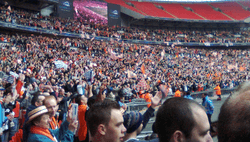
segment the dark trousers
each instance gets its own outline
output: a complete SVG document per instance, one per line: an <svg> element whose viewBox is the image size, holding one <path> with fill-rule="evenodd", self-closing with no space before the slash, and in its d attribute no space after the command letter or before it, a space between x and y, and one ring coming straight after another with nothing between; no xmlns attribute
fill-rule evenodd
<svg viewBox="0 0 250 142"><path fill-rule="evenodd" d="M210 132L214 132L214 131L211 124L211 118L212 114L207 114L210 126Z"/></svg>

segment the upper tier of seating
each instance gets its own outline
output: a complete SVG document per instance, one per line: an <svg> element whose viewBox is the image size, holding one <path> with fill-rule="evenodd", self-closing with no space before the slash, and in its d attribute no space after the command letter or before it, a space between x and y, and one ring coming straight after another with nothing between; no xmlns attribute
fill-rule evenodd
<svg viewBox="0 0 250 142"><path fill-rule="evenodd" d="M181 19L191 19L204 20L204 19L191 11L186 10L181 4L177 4L161 3L156 3L154 4L162 6L165 10L166 11Z"/></svg>
<svg viewBox="0 0 250 142"><path fill-rule="evenodd" d="M224 15L220 12L219 11L215 11L212 7L207 4L203 4L205 3L201 4L183 4L183 6L188 7L189 7L196 13L200 15L206 19L209 20L231 20L231 19Z"/></svg>
<svg viewBox="0 0 250 142"><path fill-rule="evenodd" d="M239 3L245 6L250 8L250 1L240 1Z"/></svg>
<svg viewBox="0 0 250 142"><path fill-rule="evenodd" d="M106 0L106 2L120 5L143 15L148 16L167 18L181 19L200 20L220 20L224 21L243 20L249 17L250 17L250 12L244 9L244 5L250 7L250 2L246 1L242 2L223 2L217 3L219 2L213 3L194 3L190 4L184 3L166 3L144 2L140 2L128 0ZM128 5L126 2L129 2L133 4L133 6ZM157 6L160 6L164 9L157 8ZM216 11L215 8L220 8ZM189 6L190 10L187 10ZM218 10L220 9L221 11Z"/></svg>
<svg viewBox="0 0 250 142"><path fill-rule="evenodd" d="M157 17L172 18L176 18L173 15L169 14L163 10L156 7L153 3L149 2L139 2L131 1L132 4L138 9L150 16Z"/></svg>
<svg viewBox="0 0 250 142"><path fill-rule="evenodd" d="M141 14L144 15L146 15L144 13L131 6L127 5L123 0L104 0L108 3L110 3L120 5L126 8Z"/></svg>
<svg viewBox="0 0 250 142"><path fill-rule="evenodd" d="M222 3L211 3L212 6L218 8L220 8L222 11L223 12L231 17L236 20L243 20L249 17L250 17L250 12L244 9L243 8L241 5L236 2L224 2Z"/></svg>

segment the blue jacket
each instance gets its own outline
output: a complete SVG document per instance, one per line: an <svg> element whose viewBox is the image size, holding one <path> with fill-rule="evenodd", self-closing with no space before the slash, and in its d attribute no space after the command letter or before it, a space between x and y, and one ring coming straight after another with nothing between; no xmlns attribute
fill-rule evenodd
<svg viewBox="0 0 250 142"><path fill-rule="evenodd" d="M206 113L209 114L213 114L214 108L213 102L208 98L208 96L204 97L206 98L203 98L202 106L204 106L206 110Z"/></svg>
<svg viewBox="0 0 250 142"><path fill-rule="evenodd" d="M192 98L191 95L185 95L184 98L188 99L193 100L193 96Z"/></svg>
<svg viewBox="0 0 250 142"><path fill-rule="evenodd" d="M56 138L58 142L73 142L74 140L74 133L68 130L68 128L69 122L65 121L64 121L61 125L59 129L54 129L56 130L49 129L49 130ZM30 133L28 137L28 142L54 142L51 139L46 136L38 134Z"/></svg>

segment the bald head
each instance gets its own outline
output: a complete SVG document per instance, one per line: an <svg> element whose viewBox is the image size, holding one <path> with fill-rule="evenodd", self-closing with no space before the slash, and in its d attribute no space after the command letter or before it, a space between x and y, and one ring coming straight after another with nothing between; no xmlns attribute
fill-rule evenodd
<svg viewBox="0 0 250 142"><path fill-rule="evenodd" d="M54 96L46 96L44 100L44 104L48 110L49 114L50 112L50 117L54 117L58 109L58 107L57 102Z"/></svg>

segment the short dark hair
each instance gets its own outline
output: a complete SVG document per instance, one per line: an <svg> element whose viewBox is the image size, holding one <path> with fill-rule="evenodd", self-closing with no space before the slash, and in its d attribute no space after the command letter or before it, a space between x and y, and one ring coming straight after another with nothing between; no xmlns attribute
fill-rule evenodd
<svg viewBox="0 0 250 142"><path fill-rule="evenodd" d="M89 130L91 135L94 136L96 134L98 126L101 124L108 125L109 122L111 118L111 110L114 109L120 109L120 107L118 103L114 101L110 100L106 99L108 100L104 100L102 103L100 102L93 104L91 108L90 108L86 117L87 126Z"/></svg>
<svg viewBox="0 0 250 142"><path fill-rule="evenodd" d="M156 132L157 132L159 137L159 141L162 142L170 141L171 136L173 135L176 130L180 130L185 136L186 138L190 138L192 129L194 128L195 124L195 120L192 112L192 108L191 107L195 105L203 109L203 107L201 106L196 102L192 100L187 99L177 97L179 98L173 98L166 100L162 106L159 109L156 116L155 126Z"/></svg>
<svg viewBox="0 0 250 142"><path fill-rule="evenodd" d="M218 138L219 142L229 142L227 141L234 142L241 142L250 141L250 103L249 105L250 99L250 91L240 92L238 91L244 91L242 90L238 90L231 96L225 101L220 110L220 113L218 119Z"/></svg>
<svg viewBox="0 0 250 142"><path fill-rule="evenodd" d="M81 99L82 95L77 95L75 98L75 103L78 103L76 104L81 105Z"/></svg>
<svg viewBox="0 0 250 142"><path fill-rule="evenodd" d="M40 93L42 92L36 92L33 96L31 100L31 104L35 106L35 103L39 101L39 96L45 96Z"/></svg>

